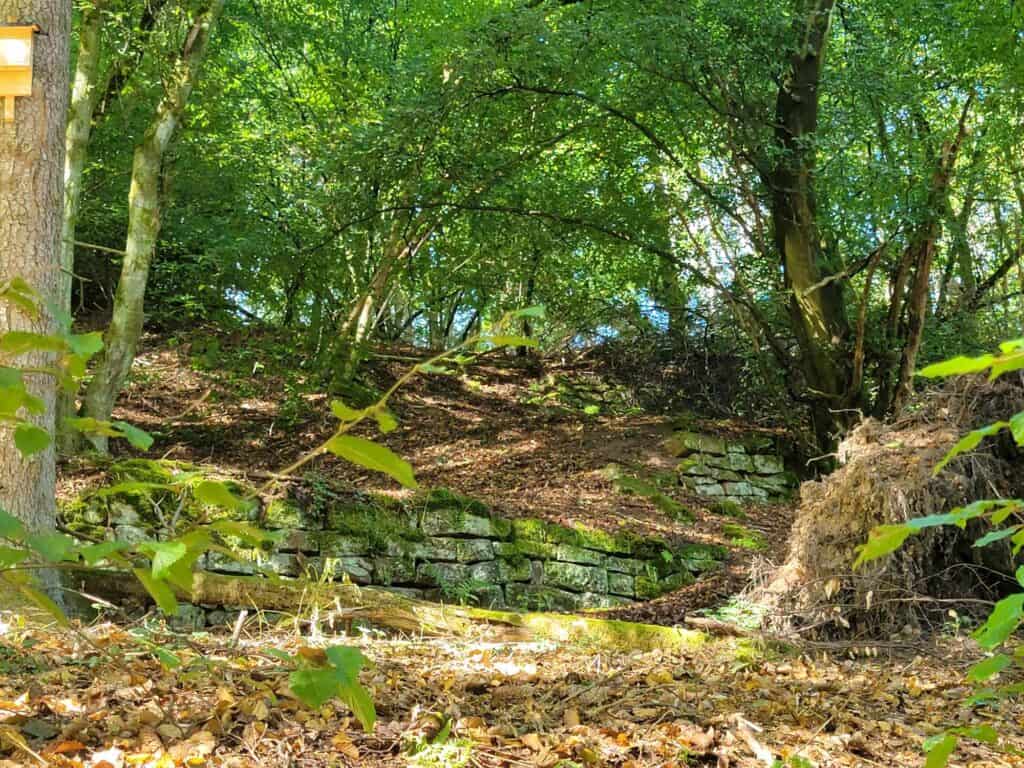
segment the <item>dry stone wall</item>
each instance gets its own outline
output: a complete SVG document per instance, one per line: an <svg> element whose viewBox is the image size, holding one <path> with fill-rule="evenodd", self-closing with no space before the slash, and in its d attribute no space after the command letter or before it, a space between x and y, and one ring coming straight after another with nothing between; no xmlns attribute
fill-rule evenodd
<svg viewBox="0 0 1024 768"><path fill-rule="evenodd" d="M669 442L669 447L675 455L682 458L677 470L683 483L701 495L740 502L777 500L790 496L797 486L797 480L785 467L771 440L766 438L749 438L742 440L728 440L715 436L683 430L675 431Z"/></svg>
<svg viewBox="0 0 1024 768"><path fill-rule="evenodd" d="M687 584L719 565L725 551L713 546L668 541L577 526L563 526L536 519L510 519L494 514L479 502L442 490L406 502L304 489L253 514L252 522L278 533L276 546L268 549L244 548L240 542L231 542L236 558L211 551L202 566L211 571L244 575L270 573L285 577L318 576L383 587L417 598L515 609L572 611L581 608L608 607L652 598ZM160 537L161 516L154 513L154 507L168 507L166 500L133 486L130 471L128 490L115 494L101 488L64 508L66 525L89 535L135 541Z"/></svg>

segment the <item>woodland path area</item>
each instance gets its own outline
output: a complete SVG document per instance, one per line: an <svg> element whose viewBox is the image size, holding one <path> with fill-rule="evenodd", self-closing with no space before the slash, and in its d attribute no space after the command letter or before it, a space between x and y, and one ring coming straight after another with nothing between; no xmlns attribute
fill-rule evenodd
<svg viewBox="0 0 1024 768"><path fill-rule="evenodd" d="M977 723L964 704L964 671L979 658L976 646L952 623L937 642L912 635L873 642L792 642L744 629L739 637L714 632L694 647L646 651L550 640L515 640L483 623L466 635L430 637L354 630L344 621L296 630L254 609L243 623L189 635L170 630L152 613L67 634L45 629L41 619L6 627L0 662L0 719L9 754L2 768L43 763L59 766L365 766L474 767L715 766L920 766L922 739L958 723ZM709 502L678 487L671 492L694 516L693 522L672 521L645 498L618 492L603 470L609 462L661 473L676 462L664 448L671 420L629 412L628 402L606 405L608 415L591 415L538 393L537 375L514 365L484 363L459 378L424 378L393 405L401 419L415 412L415 428L388 436L393 449L412 458L420 479L468 492L507 513L678 536L724 545L730 552L725 570L655 601L608 612L620 618L676 624L701 607L730 623L744 621L742 594L755 570L785 557L792 504L748 504L744 524L764 538L756 550L739 546L724 533L729 520L713 513ZM157 439L150 453L214 465L229 475L257 478L329 430L321 399L299 391L283 401L273 393L291 389L270 363L256 376L242 346L225 346L215 361L152 338L117 414L152 430ZM311 711L291 694L281 661L264 649L311 655L339 631L373 663L362 677L378 708L375 731L366 734L343 706L329 703ZM970 741L959 754L961 766L1021 766L1023 761ZM999 710L1004 745L1024 750L1024 707L1006 702ZM72 463L61 472L61 495L67 497L102 480L102 471ZM369 489L379 479L327 458L315 471ZM617 395L593 368L559 371L612 401ZM175 656L171 669L145 650L155 643ZM701 427L727 434L751 425L703 422ZM385 382L404 361L384 361L374 372ZM104 657L117 648L127 656Z"/></svg>

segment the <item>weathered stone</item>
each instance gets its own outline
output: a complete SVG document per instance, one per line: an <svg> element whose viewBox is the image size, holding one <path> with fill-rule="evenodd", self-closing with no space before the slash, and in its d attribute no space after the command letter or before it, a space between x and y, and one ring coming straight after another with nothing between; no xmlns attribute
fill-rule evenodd
<svg viewBox="0 0 1024 768"><path fill-rule="evenodd" d="M404 553L418 561L457 561L458 555L455 539L434 538L420 542L403 542L398 545L388 547L388 554L395 554Z"/></svg>
<svg viewBox="0 0 1024 768"><path fill-rule="evenodd" d="M257 565L259 569L265 572L272 573L282 576L287 576L294 577L299 575L301 570L296 555L291 554L277 553L269 555L265 555L262 553L257 553Z"/></svg>
<svg viewBox="0 0 1024 768"><path fill-rule="evenodd" d="M480 587L473 591L473 595L476 605L482 608L491 608L495 609L505 607L505 597L504 590L501 585L494 584Z"/></svg>
<svg viewBox="0 0 1024 768"><path fill-rule="evenodd" d="M487 560L492 560L494 557L494 549L493 544L490 540L484 539L467 539L455 541L456 559L460 562L477 562Z"/></svg>
<svg viewBox="0 0 1024 768"><path fill-rule="evenodd" d="M302 552L308 554L317 554L320 550L320 543L319 539L322 534L312 533L302 530L292 530L286 532L279 541L278 547L279 551L288 552Z"/></svg>
<svg viewBox="0 0 1024 768"><path fill-rule="evenodd" d="M611 594L629 597L635 597L635 583L633 575L622 573L610 572L608 575L608 592Z"/></svg>
<svg viewBox="0 0 1024 768"><path fill-rule="evenodd" d="M608 589L608 582L607 573L603 568L599 568L555 561L550 561L545 564L544 573L545 584L570 590L576 592L593 592L606 593Z"/></svg>
<svg viewBox="0 0 1024 768"><path fill-rule="evenodd" d="M749 482L772 493L781 493L789 490L793 487L788 477L782 473L767 475L757 475L749 477Z"/></svg>
<svg viewBox="0 0 1024 768"><path fill-rule="evenodd" d="M724 548L716 546L701 544L688 544L678 548L674 552L674 561L679 567L684 568L694 574L698 574L719 569L722 564L722 560L728 555Z"/></svg>
<svg viewBox="0 0 1024 768"><path fill-rule="evenodd" d="M746 453L746 449L744 445L740 443L727 443L727 453Z"/></svg>
<svg viewBox="0 0 1024 768"><path fill-rule="evenodd" d="M370 542L365 538L338 533L331 531L323 531L311 535L314 540L318 542L319 550L323 557L338 557L352 555L367 555L371 549Z"/></svg>
<svg viewBox="0 0 1024 768"><path fill-rule="evenodd" d="M472 514L459 509L428 509L423 512L420 523L421 531L428 536L442 536L484 538L494 538L499 539L507 536L507 525L496 523L494 519L488 516Z"/></svg>
<svg viewBox="0 0 1024 768"><path fill-rule="evenodd" d="M320 527L319 521L312 515L303 510L297 503L290 499L275 499L268 504L263 515L262 526L271 529L315 529Z"/></svg>
<svg viewBox="0 0 1024 768"><path fill-rule="evenodd" d="M602 565L605 559L605 556L595 551L576 546L563 544L555 546L554 559L560 561L580 564L593 565Z"/></svg>
<svg viewBox="0 0 1024 768"><path fill-rule="evenodd" d="M424 590L415 588L390 586L385 586L383 589L398 595L412 599L419 600L425 599L426 593Z"/></svg>
<svg viewBox="0 0 1024 768"><path fill-rule="evenodd" d="M131 525L120 525L115 528L115 538L126 543L131 545L138 544L151 538L150 533L142 527Z"/></svg>
<svg viewBox="0 0 1024 768"><path fill-rule="evenodd" d="M531 562L521 557L514 559L501 559L497 561L498 565L498 573L499 581L504 582L530 582L532 573Z"/></svg>
<svg viewBox="0 0 1024 768"><path fill-rule="evenodd" d="M137 509L132 505L120 500L114 499L109 503L109 519L112 524L119 525L136 525L140 523L140 516ZM99 515L100 519L90 519L89 515L85 518L90 522L97 523L105 522L102 515Z"/></svg>
<svg viewBox="0 0 1024 768"><path fill-rule="evenodd" d="M572 611L580 607L581 595L550 587L528 584L521 584L511 583L505 586L506 600L507 604L511 607L523 610L558 611Z"/></svg>
<svg viewBox="0 0 1024 768"><path fill-rule="evenodd" d="M692 453L725 454L727 447L725 441L717 437L698 433L680 430L674 433L668 442L668 449L678 456L683 456Z"/></svg>
<svg viewBox="0 0 1024 768"><path fill-rule="evenodd" d="M754 484L750 484L750 496L754 498L763 499L767 499L771 495L770 492L759 486Z"/></svg>
<svg viewBox="0 0 1024 768"><path fill-rule="evenodd" d="M651 568L649 561L641 559L631 558L623 558L608 556L605 560L604 565L609 572L616 572L634 575L646 572Z"/></svg>
<svg viewBox="0 0 1024 768"><path fill-rule="evenodd" d="M702 460L701 455L693 455L682 460L677 466L677 473L692 476L708 476L714 473L715 469Z"/></svg>
<svg viewBox="0 0 1024 768"><path fill-rule="evenodd" d="M322 557L309 559L310 565L317 573L322 573L325 569L329 569L330 578L341 581L346 574L353 583L365 585L372 583L373 562L365 557L353 556L343 556L341 557Z"/></svg>
<svg viewBox="0 0 1024 768"><path fill-rule="evenodd" d="M728 496L737 497L754 496L754 486L746 482L724 482L724 488Z"/></svg>
<svg viewBox="0 0 1024 768"><path fill-rule="evenodd" d="M704 485L696 487L697 492L706 496L722 496L726 495L723 486L717 483Z"/></svg>
<svg viewBox="0 0 1024 768"><path fill-rule="evenodd" d="M373 559L373 583L386 586L396 584L413 583L416 579L416 567L414 562L411 558L378 556Z"/></svg>
<svg viewBox="0 0 1024 768"><path fill-rule="evenodd" d="M451 563L424 563L418 566L416 576L417 582L425 585L441 587L456 585L471 580L479 581L487 583L500 583L498 561L487 561L473 564Z"/></svg>
<svg viewBox="0 0 1024 768"><path fill-rule="evenodd" d="M752 457L754 470L758 473L766 475L780 473L784 471L784 466L782 461L779 457L770 455L756 455Z"/></svg>
<svg viewBox="0 0 1024 768"><path fill-rule="evenodd" d="M186 603L179 603L177 611L173 616L167 616L167 625L178 632L193 632L198 631L204 628L206 624L206 612L202 607Z"/></svg>
<svg viewBox="0 0 1024 768"><path fill-rule="evenodd" d="M238 575L252 575L258 572L253 552L246 558L240 550L234 553L239 557L238 561L220 552L209 552L206 556L206 568L212 571Z"/></svg>

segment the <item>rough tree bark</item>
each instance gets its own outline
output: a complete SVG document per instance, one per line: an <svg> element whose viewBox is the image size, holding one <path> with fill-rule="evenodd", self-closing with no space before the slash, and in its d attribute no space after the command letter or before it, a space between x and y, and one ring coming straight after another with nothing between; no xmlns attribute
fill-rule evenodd
<svg viewBox="0 0 1024 768"><path fill-rule="evenodd" d="M0 124L0 278L22 277L48 301L56 302L60 285L60 237L63 194L64 120L68 102L69 39L71 18L71 0L0 0L0 20L38 24L46 34L37 36L35 46L33 96L18 99L14 125ZM55 452L52 446L25 462L6 433L0 436L0 505L35 530L53 530L55 523ZM53 331L53 317L43 316L34 320L5 305L0 306L0 333L16 329L48 333ZM46 407L36 424L53 434L56 382L49 376L27 376L32 392L43 400ZM47 363L46 355L25 355L14 362L20 366L41 366Z"/></svg>
<svg viewBox="0 0 1024 768"><path fill-rule="evenodd" d="M166 81L164 93L153 120L134 153L129 201L129 220L124 259L115 297L112 319L105 336L105 346L85 395L83 414L100 419L109 419L117 396L132 365L143 326L144 301L150 266L155 252L160 226L160 180L165 154L177 131L192 91L197 81L212 31L223 9L224 0L213 0L197 12L183 44L182 50ZM98 450L107 451L107 437L96 437L93 442Z"/></svg>
<svg viewBox="0 0 1024 768"><path fill-rule="evenodd" d="M851 407L849 386L852 379L848 350L850 330L845 311L842 281L825 279L834 273L817 227L814 173L816 156L815 137L818 125L819 86L835 0L811 0L798 22L798 37L777 95L775 137L780 159L764 178L771 195L771 213L776 247L781 257L786 287L790 294L790 313L794 332L800 348L807 385L815 401L814 416L819 443L825 446L833 443L836 423L835 407Z"/></svg>

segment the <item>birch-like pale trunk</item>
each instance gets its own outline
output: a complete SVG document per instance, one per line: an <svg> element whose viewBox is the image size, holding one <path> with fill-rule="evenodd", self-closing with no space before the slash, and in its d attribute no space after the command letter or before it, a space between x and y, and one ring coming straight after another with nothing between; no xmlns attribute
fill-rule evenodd
<svg viewBox="0 0 1024 768"><path fill-rule="evenodd" d="M85 395L83 409L85 415L104 420L109 419L116 399L132 366L143 325L145 291L160 229L160 180L165 154L176 134L189 99L197 81L210 37L224 6L224 0L213 0L196 14L181 51L166 81L164 92L153 119L134 153L129 198L129 218L124 259L115 296L112 318L104 338L105 346ZM98 450L107 452L107 437L97 437L92 440Z"/></svg>
<svg viewBox="0 0 1024 768"><path fill-rule="evenodd" d="M0 123L0 280L20 275L46 300L56 302L60 288L60 240L63 193L64 130L68 96L69 40L71 17L71 0L0 0L0 19L38 24L46 34L35 37L33 95L17 99L14 125ZM17 450L8 429L0 430L0 506L23 521L31 530L52 531L55 526L55 452L52 446L25 461ZM53 318L44 315L33 319L4 304L0 304L0 334L17 329L51 334L54 329ZM45 413L34 420L39 426L53 434L56 384L51 376L26 376L29 388L45 405ZM46 354L24 355L13 361L4 360L1 364L40 368L52 362Z"/></svg>

